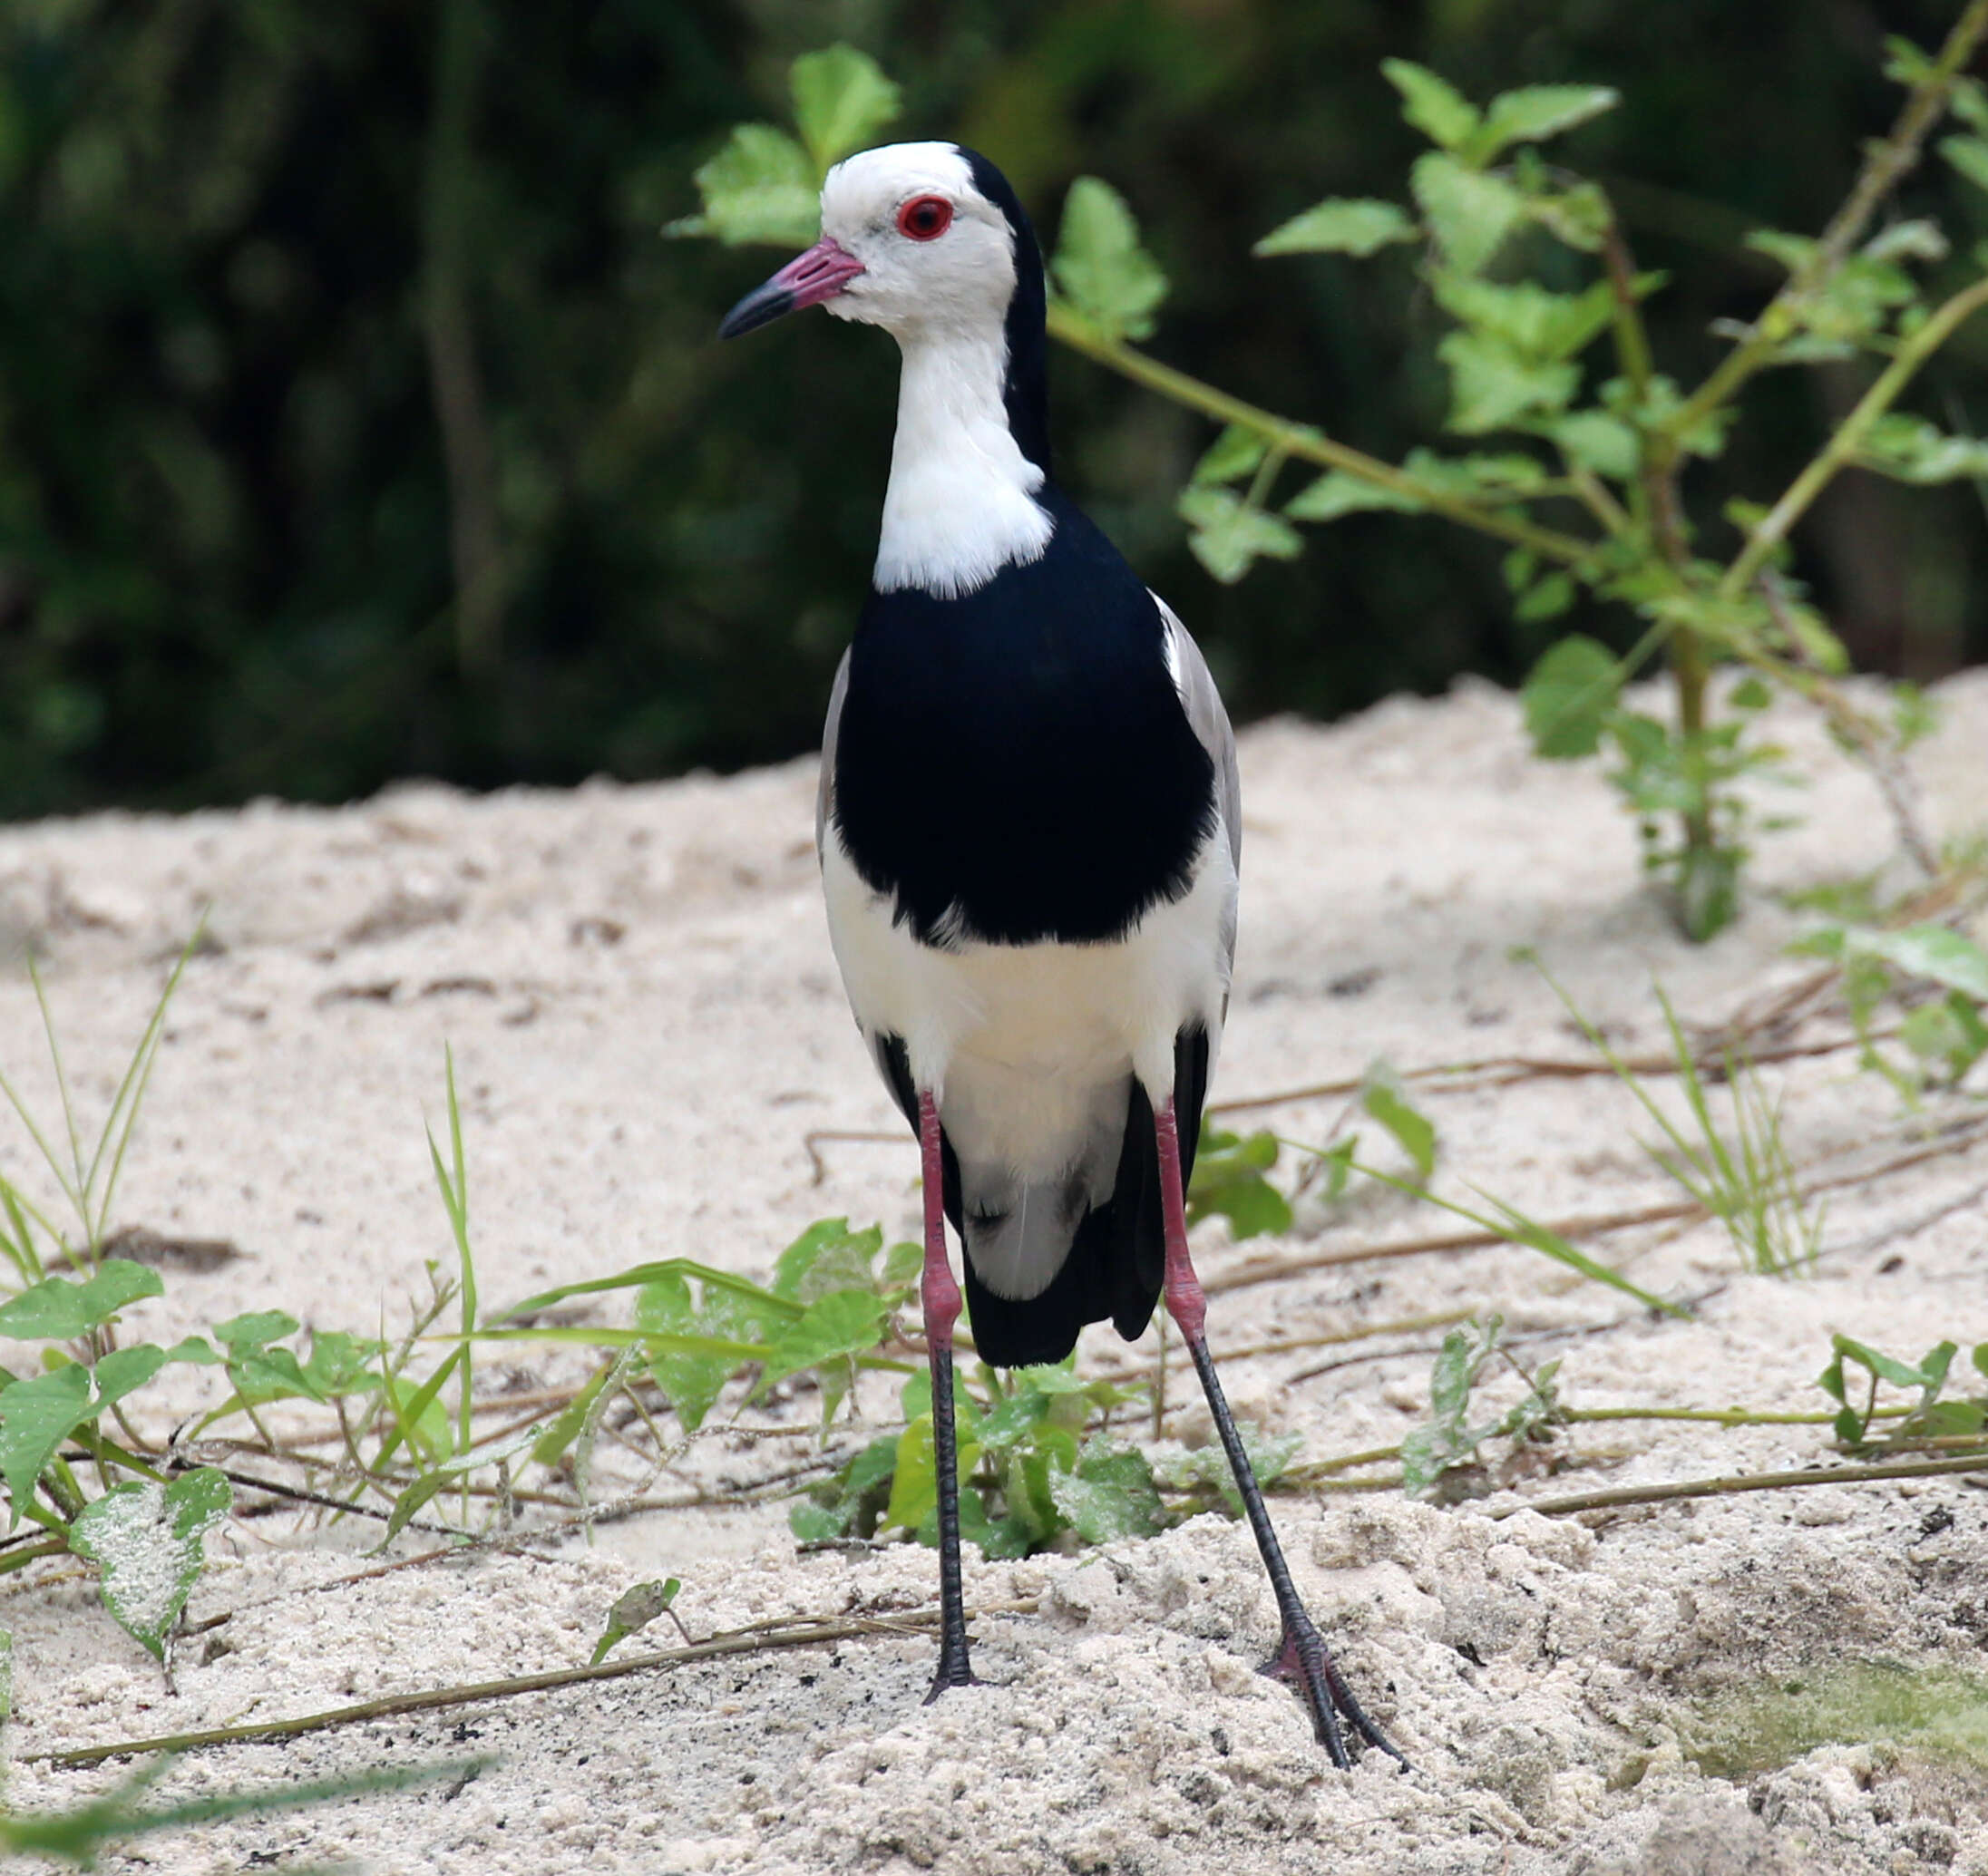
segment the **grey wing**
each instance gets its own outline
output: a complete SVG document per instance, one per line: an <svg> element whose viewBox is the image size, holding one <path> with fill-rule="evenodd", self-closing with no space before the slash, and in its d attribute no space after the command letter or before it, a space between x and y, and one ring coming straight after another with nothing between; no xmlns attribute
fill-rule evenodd
<svg viewBox="0 0 1988 1876"><path fill-rule="evenodd" d="M833 808L833 780L840 722L848 684L851 656L846 650L833 685L823 734L816 807L815 839L818 860L823 851L827 819Z"/></svg>
<svg viewBox="0 0 1988 1876"><path fill-rule="evenodd" d="M1189 724L1214 763L1217 773L1217 799L1235 868L1240 872L1242 826L1239 776L1234 735L1219 692L1197 646L1171 608L1156 594L1153 596L1168 634L1168 663Z"/></svg>

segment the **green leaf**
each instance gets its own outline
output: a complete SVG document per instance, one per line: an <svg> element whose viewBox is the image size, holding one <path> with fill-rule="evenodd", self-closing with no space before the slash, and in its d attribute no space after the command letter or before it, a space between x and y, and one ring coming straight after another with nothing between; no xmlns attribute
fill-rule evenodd
<svg viewBox="0 0 1988 1876"><path fill-rule="evenodd" d="M898 1440L890 1497L882 1522L917 1531L937 1507L936 1451L932 1416L927 1412L911 1422ZM963 1419L955 1425L958 1472L962 1475L970 1473L979 1456L980 1446L968 1437Z"/></svg>
<svg viewBox="0 0 1988 1876"><path fill-rule="evenodd" d="M1530 359L1500 340L1476 330L1456 330L1438 343L1437 355L1451 370L1453 401L1448 427L1463 434L1484 434L1536 413L1553 413L1568 402L1579 385L1579 367L1574 364Z"/></svg>
<svg viewBox="0 0 1988 1876"><path fill-rule="evenodd" d="M214 1468L200 1466L164 1483L144 1481L115 1486L80 1512L70 1530L71 1549L101 1569L102 1599L115 1619L156 1658L163 1661L165 1639L180 1614L203 1565L205 1535L229 1514L233 1490L225 1475Z"/></svg>
<svg viewBox="0 0 1988 1876"><path fill-rule="evenodd" d="M1494 97L1488 107L1481 131L1470 140L1467 156L1479 164L1488 162L1513 142L1541 141L1557 135L1616 107L1621 94L1606 86L1540 85L1526 87Z"/></svg>
<svg viewBox="0 0 1988 1876"><path fill-rule="evenodd" d="M1910 89L1934 80L1937 74L1937 66L1934 56L1901 35L1888 35L1883 43L1887 58L1883 69L1886 77Z"/></svg>
<svg viewBox="0 0 1988 1876"><path fill-rule="evenodd" d="M452 1474L439 1465L422 1473L397 1494L391 1509L383 1537L371 1554L384 1551L429 1502L452 1482Z"/></svg>
<svg viewBox="0 0 1988 1876"><path fill-rule="evenodd" d="M1268 443L1261 432L1233 423L1226 425L1196 463L1190 479L1194 482L1214 484L1232 481L1256 471L1267 454Z"/></svg>
<svg viewBox="0 0 1988 1876"><path fill-rule="evenodd" d="M661 1581L644 1581L626 1591L611 1604L603 1630L590 1658L590 1665L598 1665L620 1640L638 1632L668 1609L681 1589L680 1580L671 1577Z"/></svg>
<svg viewBox="0 0 1988 1876"><path fill-rule="evenodd" d="M1140 244L1137 226L1123 198L1110 185L1095 177L1080 176L1072 183L1066 200L1053 269L1058 287L1080 313L1108 337L1141 339L1155 330L1154 314L1167 294L1167 280L1156 263Z"/></svg>
<svg viewBox="0 0 1988 1876"><path fill-rule="evenodd" d="M1538 661L1521 690L1525 723L1536 754L1554 760L1575 759L1595 753L1619 699L1619 663L1604 646L1584 635L1574 634L1556 642Z"/></svg>
<svg viewBox="0 0 1988 1876"><path fill-rule="evenodd" d="M1444 79L1424 66L1401 59L1383 60L1380 70L1404 99L1403 119L1445 149L1455 150L1470 139L1480 124L1479 112Z"/></svg>
<svg viewBox="0 0 1988 1876"><path fill-rule="evenodd" d="M884 1302L873 1291L843 1291L824 1296L813 1304L800 1319L784 1329L772 1345L756 1392L761 1394L780 1380L801 1370L876 1349L881 1338L886 1313Z"/></svg>
<svg viewBox="0 0 1988 1876"><path fill-rule="evenodd" d="M1242 1515L1242 1499L1224 1452L1219 1445L1210 1445L1167 1457L1155 1470L1163 1482L1174 1490L1211 1489L1220 1493L1232 1517ZM1238 1432L1259 1485L1267 1489L1281 1477L1302 1447L1302 1436L1295 1434L1266 1437L1247 1425L1239 1425Z"/></svg>
<svg viewBox="0 0 1988 1876"><path fill-rule="evenodd" d="M1865 1344L1837 1333L1832 1337L1832 1345L1837 1356L1853 1360L1863 1366L1879 1379L1902 1388L1920 1388L1928 1385L1928 1376L1924 1369L1887 1356Z"/></svg>
<svg viewBox="0 0 1988 1876"><path fill-rule="evenodd" d="M1502 285L1449 270L1437 270L1430 284L1437 302L1462 323L1498 340L1528 358L1559 360L1574 356L1610 327L1615 305L1609 283L1600 280L1577 296L1553 292L1531 280Z"/></svg>
<svg viewBox="0 0 1988 1876"><path fill-rule="evenodd" d="M1353 512L1377 510L1423 512L1423 502L1342 471L1331 471L1316 479L1284 506L1283 514L1292 520L1326 522Z"/></svg>
<svg viewBox="0 0 1988 1876"><path fill-rule="evenodd" d="M1239 1240L1259 1235L1281 1233L1290 1229L1293 1219L1288 1201L1264 1176L1276 1163L1280 1149L1274 1135L1263 1131L1245 1138L1204 1127L1186 1194L1189 1222L1217 1215L1229 1219L1233 1236Z"/></svg>
<svg viewBox="0 0 1988 1876"><path fill-rule="evenodd" d="M777 1263L773 1287L775 1296L807 1304L834 1290L872 1288L871 1261L883 1242L881 1224L853 1231L844 1218L817 1221L784 1251Z"/></svg>
<svg viewBox="0 0 1988 1876"><path fill-rule="evenodd" d="M269 1342L296 1333L301 1326L297 1318L280 1310L267 1310L236 1316L214 1326L212 1333L234 1356L247 1349L256 1349Z"/></svg>
<svg viewBox="0 0 1988 1876"><path fill-rule="evenodd" d="M1926 485L1960 479L1988 476L1988 440L1950 435L1927 420L1893 412L1878 418L1866 431L1855 457L1860 466L1910 483Z"/></svg>
<svg viewBox="0 0 1988 1876"><path fill-rule="evenodd" d="M693 174L705 203L704 214L670 223L663 232L674 236L707 235L731 246L752 244L804 247L814 242L819 228L819 182L805 150L788 133L771 125L750 123L735 126L726 143Z"/></svg>
<svg viewBox="0 0 1988 1876"><path fill-rule="evenodd" d="M1327 199L1291 219L1260 239L1251 251L1261 258L1314 252L1341 252L1366 258L1391 243L1413 241L1418 234L1415 225L1399 206L1383 199Z"/></svg>
<svg viewBox="0 0 1988 1876"><path fill-rule="evenodd" d="M1937 924L1922 924L1894 931L1853 930L1845 935L1847 954L1879 958L1908 975L1961 992L1978 1002L1988 1001L1988 953L1964 935Z"/></svg>
<svg viewBox="0 0 1988 1876"><path fill-rule="evenodd" d="M1954 135L1943 140L1938 146L1939 153L1962 176L1979 189L1988 190L1988 141L1978 136Z"/></svg>
<svg viewBox="0 0 1988 1876"><path fill-rule="evenodd" d="M1302 551L1302 538L1282 520L1248 503L1230 491L1213 486L1190 484L1180 492L1176 509L1192 528L1188 545L1210 574L1219 581L1230 585L1242 578L1257 558L1294 559Z"/></svg>
<svg viewBox="0 0 1988 1876"><path fill-rule="evenodd" d="M1418 160L1410 172L1411 190L1441 252L1452 267L1465 274L1476 274L1493 257L1525 213L1526 202L1519 191L1503 179L1472 170L1440 152L1430 151Z"/></svg>
<svg viewBox="0 0 1988 1876"><path fill-rule="evenodd" d="M1572 461L1609 479L1625 483L1635 477L1640 461L1640 442L1633 428L1603 411L1589 409L1574 412L1553 422L1547 433Z"/></svg>
<svg viewBox="0 0 1988 1876"><path fill-rule="evenodd" d="M1527 214L1567 246L1584 253L1598 253L1604 246L1614 217L1608 198L1597 185L1582 181L1557 194L1528 194L1526 200Z"/></svg>
<svg viewBox="0 0 1988 1876"><path fill-rule="evenodd" d="M70 1340L113 1319L122 1309L142 1298L163 1295L163 1283L156 1271L128 1259L108 1259L90 1278L80 1280L56 1277L37 1283L0 1307L0 1336L19 1340Z"/></svg>
<svg viewBox="0 0 1988 1876"><path fill-rule="evenodd" d="M302 1366L305 1379L317 1398L327 1400L342 1395L369 1391L379 1384L379 1375L372 1366L384 1351L379 1342L342 1332L313 1329L310 1358Z"/></svg>
<svg viewBox="0 0 1988 1876"><path fill-rule="evenodd" d="M1892 223L1865 243L1859 253L1866 259L1886 262L1905 258L1935 262L1945 258L1949 250L1948 240L1937 223L1928 219L1909 219Z"/></svg>
<svg viewBox="0 0 1988 1876"><path fill-rule="evenodd" d="M1563 615L1572 607L1577 593L1576 582L1564 571L1555 571L1545 576L1517 598L1513 609L1515 618L1521 623L1533 624L1549 621Z"/></svg>
<svg viewBox="0 0 1988 1876"><path fill-rule="evenodd" d="M652 1347L648 1357L650 1375L667 1396L686 1434L697 1432L741 1365L736 1357L726 1352L700 1353ZM638 1289L634 1306L637 1327L662 1334L693 1336L704 1327L686 1278L673 1273Z"/></svg>
<svg viewBox="0 0 1988 1876"><path fill-rule="evenodd" d="M1940 1068L1950 1082L1958 1082L1988 1050L1988 1026L1975 1005L1956 990L1944 999L1912 1011L1900 1025L1900 1038L1915 1056Z"/></svg>
<svg viewBox="0 0 1988 1876"><path fill-rule="evenodd" d="M1084 1542L1096 1544L1130 1537L1148 1537L1165 1528L1169 1521L1145 1455L1135 1449L1116 1449L1106 1443L1095 1443L1080 1457L1075 1472L1050 1471L1048 1477L1048 1492L1057 1511Z"/></svg>
<svg viewBox="0 0 1988 1876"><path fill-rule="evenodd" d="M817 184L835 161L869 143L878 131L900 115L901 95L899 88L867 54L843 43L796 57L789 73L795 121L814 167Z"/></svg>
<svg viewBox="0 0 1988 1876"><path fill-rule="evenodd" d="M33 1495L36 1482L63 1441L78 1426L95 1416L102 1404L92 1397L88 1369L69 1363L49 1373L13 1382L0 1391L0 1475L5 1477L10 1499L10 1532Z"/></svg>
<svg viewBox="0 0 1988 1876"><path fill-rule="evenodd" d="M91 1371L99 1407L107 1406L147 1384L170 1360L167 1352L155 1345L142 1344L110 1352L99 1359Z"/></svg>
<svg viewBox="0 0 1988 1876"><path fill-rule="evenodd" d="M1377 1061L1369 1067L1363 1079L1360 1098L1363 1110L1393 1137L1425 1181L1434 1170L1437 1137L1434 1124L1410 1103L1393 1069L1385 1061Z"/></svg>

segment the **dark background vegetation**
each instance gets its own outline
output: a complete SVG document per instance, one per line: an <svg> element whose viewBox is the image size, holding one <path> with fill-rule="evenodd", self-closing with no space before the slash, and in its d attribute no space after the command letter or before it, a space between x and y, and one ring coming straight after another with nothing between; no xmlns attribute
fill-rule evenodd
<svg viewBox="0 0 1988 1876"><path fill-rule="evenodd" d="M1446 401L1411 255L1253 262L1252 240L1325 194L1401 196L1415 139L1375 66L1389 53L1424 61L1476 96L1522 82L1609 82L1626 102L1558 148L1615 186L1640 260L1674 277L1651 311L1662 365L1690 383L1720 354L1708 322L1756 310L1778 275L1739 243L1747 227L1818 228L1899 95L1878 73L1886 32L1937 44L1956 0L6 0L0 48L0 819L113 803L172 807L268 792L336 800L414 772L479 785L740 765L813 747L830 675L864 592L893 414L894 355L885 338L814 317L720 348L714 322L778 257L659 238L660 223L696 209L691 172L740 118L784 119L790 56L842 37L874 53L907 90L898 136L957 135L1000 161L1048 229L1069 178L1090 170L1124 190L1175 287L1154 349L1201 376L1388 456L1436 436ZM1492 546L1434 521L1381 514L1310 532L1305 558L1219 588L1186 553L1171 501L1208 429L1079 359L1054 360L1059 471L1205 643L1240 718L1291 708L1323 717L1469 669L1515 680L1551 630L1623 631L1604 615L1515 627ZM1927 678L1988 653L1981 499L1968 485L1922 492L1847 476L1803 527L1798 563L1864 666ZM1692 471L1694 517L1713 530L1730 495L1770 496L1866 379L1855 365L1770 374L1747 392L1749 421L1725 462ZM1988 334L1978 322L1926 375L1917 405L1953 427L1988 425ZM1970 243L1988 214L1935 162L1900 198Z"/></svg>

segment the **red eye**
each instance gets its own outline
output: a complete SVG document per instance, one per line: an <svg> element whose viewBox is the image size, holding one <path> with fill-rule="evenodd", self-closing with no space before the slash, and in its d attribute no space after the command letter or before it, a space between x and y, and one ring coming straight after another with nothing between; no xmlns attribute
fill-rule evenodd
<svg viewBox="0 0 1988 1876"><path fill-rule="evenodd" d="M952 204L942 196L930 195L912 199L900 209L897 219L900 231L909 238L922 241L931 240L943 234L950 226L953 213Z"/></svg>

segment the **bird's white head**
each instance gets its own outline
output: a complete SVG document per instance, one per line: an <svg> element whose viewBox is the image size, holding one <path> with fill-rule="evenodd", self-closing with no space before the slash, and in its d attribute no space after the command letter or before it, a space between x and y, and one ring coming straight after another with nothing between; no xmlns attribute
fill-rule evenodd
<svg viewBox="0 0 1988 1876"><path fill-rule="evenodd" d="M822 194L822 239L735 306L718 328L722 337L738 336L807 305L891 331L904 354L897 430L873 583L880 592L911 587L947 597L970 593L1005 566L1038 558L1054 530L1049 513L1035 498L1049 473L1045 365L1045 277L1032 229L1009 184L987 160L947 141L891 145L853 155L829 171Z"/></svg>
<svg viewBox="0 0 1988 1876"><path fill-rule="evenodd" d="M1017 287L1018 230L1006 209L979 187L972 160L952 143L931 141L883 146L853 155L830 170L822 191L822 239L734 307L720 328L722 336L736 336L805 306L823 304L836 316L883 326L901 337L1001 325Z"/></svg>

